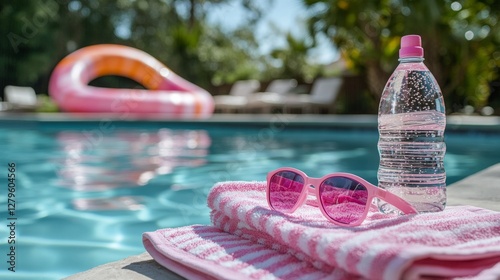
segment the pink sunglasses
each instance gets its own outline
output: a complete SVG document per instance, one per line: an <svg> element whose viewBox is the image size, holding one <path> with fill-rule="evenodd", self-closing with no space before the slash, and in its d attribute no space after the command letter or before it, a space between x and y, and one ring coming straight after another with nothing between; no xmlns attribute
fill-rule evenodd
<svg viewBox="0 0 500 280"><path fill-rule="evenodd" d="M305 202L308 194L313 195L315 194L322 213L328 220L338 225L345 226L356 226L361 224L366 217L373 199L375 197L379 198L396 207L406 214L414 214L418 213L408 202L396 195L375 186L363 179L355 175L346 173L334 173L326 175L320 178L313 178L309 177L303 172L294 168L284 167L268 173L267 178L267 200L271 209L286 213L292 213Z"/></svg>

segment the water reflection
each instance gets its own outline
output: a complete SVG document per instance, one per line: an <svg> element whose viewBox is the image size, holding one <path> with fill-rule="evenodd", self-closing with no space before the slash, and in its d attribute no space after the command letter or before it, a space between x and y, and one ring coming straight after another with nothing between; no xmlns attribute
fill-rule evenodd
<svg viewBox="0 0 500 280"><path fill-rule="evenodd" d="M98 192L121 188L133 188L143 186L159 175L171 174L176 167L193 167L205 165L211 141L209 134L203 130L179 130L161 129L157 131L137 133L137 131L132 132L118 131L109 135L101 135L97 137L86 132L64 131L58 133L56 138L63 153L62 162L58 163L61 167L58 171L59 185L75 191L90 192ZM112 210L121 209L136 210L142 207L141 201L132 197L122 196L124 197L74 199L73 204L76 209L83 210Z"/></svg>
<svg viewBox="0 0 500 280"><path fill-rule="evenodd" d="M92 211L101 210L139 210L145 207L142 203L143 199L139 197L127 196L120 196L122 197L104 198L80 198L74 199L72 204L75 209L84 211L87 210L94 210Z"/></svg>

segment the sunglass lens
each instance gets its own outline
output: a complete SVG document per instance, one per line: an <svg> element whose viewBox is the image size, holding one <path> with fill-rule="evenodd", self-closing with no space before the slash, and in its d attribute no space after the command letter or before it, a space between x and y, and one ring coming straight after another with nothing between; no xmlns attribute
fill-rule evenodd
<svg viewBox="0 0 500 280"><path fill-rule="evenodd" d="M290 171L280 171L272 176L269 182L269 200L272 207L276 210L280 211L287 212L292 210L299 200L302 191L304 186L304 178L300 175L294 172Z"/></svg>
<svg viewBox="0 0 500 280"><path fill-rule="evenodd" d="M355 223L362 219L367 206L368 192L365 186L358 182L352 179L344 177L332 177L325 180L320 186L319 191L321 204L327 215L332 219L336 221L347 225Z"/></svg>

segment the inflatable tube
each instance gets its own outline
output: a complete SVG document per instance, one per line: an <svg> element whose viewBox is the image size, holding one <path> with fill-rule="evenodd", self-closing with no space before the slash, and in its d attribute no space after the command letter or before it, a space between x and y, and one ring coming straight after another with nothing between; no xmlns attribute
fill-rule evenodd
<svg viewBox="0 0 500 280"><path fill-rule="evenodd" d="M214 103L212 96L206 91L178 76L155 58L144 52L134 48L117 45L95 45L80 49L70 54L58 63L51 76L49 84L49 93L63 111L74 112L130 113L135 114L161 114L166 117L173 118L207 118L213 113ZM105 88L89 86L89 82L95 79L107 75L115 75L127 77L143 85L148 90L138 89L125 89Z"/></svg>

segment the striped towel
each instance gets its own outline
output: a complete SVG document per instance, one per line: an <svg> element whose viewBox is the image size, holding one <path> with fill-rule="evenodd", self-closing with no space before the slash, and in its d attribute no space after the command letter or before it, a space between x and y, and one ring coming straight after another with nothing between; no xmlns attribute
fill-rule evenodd
<svg viewBox="0 0 500 280"><path fill-rule="evenodd" d="M315 206L305 205L293 214L282 214L268 209L265 199L265 182L227 182L215 185L208 197L214 226L190 226L143 233L143 242L146 249L156 261L165 267L189 279L410 279L433 279L439 276L457 279L500 279L500 213L472 207L450 207L440 213L393 217L373 211L362 225L355 228L342 228L327 222Z"/></svg>
<svg viewBox="0 0 500 280"><path fill-rule="evenodd" d="M307 262L301 261L291 254L285 253L238 236L230 234L212 226L195 225L171 229L161 229L154 232L147 232L143 234L143 243L147 251L158 263L172 271L189 279L307 279L313 280L318 279L356 279L339 269L329 269L319 270Z"/></svg>
<svg viewBox="0 0 500 280"><path fill-rule="evenodd" d="M188 279L269 279L285 279L289 280L298 279L319 280L328 279L333 280L356 279L362 280L367 278L349 274L342 269L325 266L321 269L316 268L308 262L299 260L290 252L280 253L282 246L275 244L271 248L238 236L230 234L212 226L194 225L172 229L161 229L154 232L148 232L143 234L143 242L146 249L157 262L166 268ZM453 278L463 280L498 280L500 273L500 262L496 266L484 270L473 277ZM420 279L415 275L406 275L403 279ZM390 279L397 279L396 275Z"/></svg>
<svg viewBox="0 0 500 280"><path fill-rule="evenodd" d="M269 247L283 247L282 251L288 252L320 269L326 270L330 267L340 268L351 274L373 279L417 279L425 276L438 277L450 277L473 276L500 263L500 213L470 206L447 207L443 212L394 217L377 211L371 211L365 222L360 226L353 228L339 227L327 221L318 208L309 203L300 208L294 214L285 214L270 210L267 205L265 191L265 182L226 182L215 185L208 197L208 204L212 211L211 216L213 224L224 231ZM496 275L500 280L500 272Z"/></svg>

